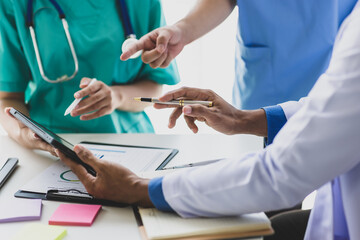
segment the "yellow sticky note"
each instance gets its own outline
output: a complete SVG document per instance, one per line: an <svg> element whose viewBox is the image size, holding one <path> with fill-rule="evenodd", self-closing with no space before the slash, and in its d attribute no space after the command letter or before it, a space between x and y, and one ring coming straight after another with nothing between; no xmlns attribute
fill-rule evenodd
<svg viewBox="0 0 360 240"><path fill-rule="evenodd" d="M12 239L13 240L60 240L64 238L64 237L67 233L66 229L64 227L52 226L47 225L38 223L31 223L33 224L28 224L17 233Z"/></svg>

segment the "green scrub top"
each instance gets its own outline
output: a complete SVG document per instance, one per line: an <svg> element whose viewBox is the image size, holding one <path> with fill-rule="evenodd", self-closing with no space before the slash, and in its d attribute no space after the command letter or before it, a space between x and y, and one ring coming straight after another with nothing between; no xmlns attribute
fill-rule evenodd
<svg viewBox="0 0 360 240"><path fill-rule="evenodd" d="M79 84L82 77L96 78L108 85L117 85L130 84L145 79L152 80L160 84L176 84L179 80L176 65L172 64L167 69L153 69L142 63L140 58L129 60L123 63L119 58L122 52L121 48L125 37L118 6L116 0L83 0L79 1L69 0L57 0L64 12L69 25L69 29L79 61L79 71L76 77L70 81L59 83L49 83L41 78L29 30L26 23L27 0L0 0L0 91L11 92L25 92L25 100L32 118L39 123L57 133L125 133L154 132L149 117L143 112L127 112L116 110L111 114L90 121L81 121L78 117L64 116L64 112L74 99L73 94L79 90ZM34 22L40 54L46 76L52 80L65 74L71 76L74 70L74 63L58 13L49 0L34 0ZM138 38L152 30L165 24L164 18L159 0L127 0L127 7L134 31Z"/></svg>

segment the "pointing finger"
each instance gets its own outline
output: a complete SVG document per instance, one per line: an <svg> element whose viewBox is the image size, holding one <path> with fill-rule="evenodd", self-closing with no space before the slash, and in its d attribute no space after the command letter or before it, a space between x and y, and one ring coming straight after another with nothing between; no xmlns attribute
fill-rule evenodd
<svg viewBox="0 0 360 240"><path fill-rule="evenodd" d="M132 55L141 50L144 50L145 46L145 43L146 39L144 38L142 38L136 42L132 43L134 44L129 45L129 47L121 54L120 59L123 61L125 61L129 59Z"/></svg>

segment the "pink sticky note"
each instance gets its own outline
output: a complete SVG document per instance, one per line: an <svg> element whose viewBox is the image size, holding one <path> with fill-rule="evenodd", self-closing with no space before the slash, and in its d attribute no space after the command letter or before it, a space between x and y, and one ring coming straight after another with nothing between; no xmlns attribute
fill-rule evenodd
<svg viewBox="0 0 360 240"><path fill-rule="evenodd" d="M56 210L49 220L49 225L59 225L82 226L91 226L96 216L101 208L101 205L96 205L74 204L61 204Z"/></svg>

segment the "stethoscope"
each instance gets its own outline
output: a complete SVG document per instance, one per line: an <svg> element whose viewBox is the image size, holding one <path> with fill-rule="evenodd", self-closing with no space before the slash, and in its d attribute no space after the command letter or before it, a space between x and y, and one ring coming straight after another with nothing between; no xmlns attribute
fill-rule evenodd
<svg viewBox="0 0 360 240"><path fill-rule="evenodd" d="M34 29L33 12L33 0L29 0L27 7L27 16L26 23L29 29L39 69L41 75L44 80L50 83L56 83L71 80L77 75L79 67L78 60L77 56L70 33L68 24L65 18L65 15L62 9L56 0L49 0L59 14L59 18L61 19L64 30L74 63L74 72L70 77L66 74L60 77L55 80L50 79L46 76L41 59ZM118 0L120 7L120 15L125 32L125 40L122 45L122 51L124 52L129 46L137 41L136 36L132 27L128 11L125 0ZM139 51L130 57L135 58L141 55L142 51Z"/></svg>

